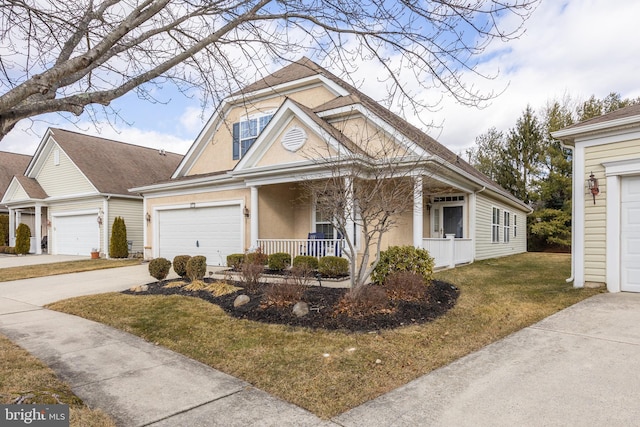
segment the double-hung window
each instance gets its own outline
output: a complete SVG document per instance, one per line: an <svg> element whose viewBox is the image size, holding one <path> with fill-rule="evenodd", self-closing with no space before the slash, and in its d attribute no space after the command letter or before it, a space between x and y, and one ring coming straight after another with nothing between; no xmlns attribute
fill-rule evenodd
<svg viewBox="0 0 640 427"><path fill-rule="evenodd" d="M504 243L509 243L510 239L510 212L505 211L504 214L504 222L503 227L504 225L504 230L503 239Z"/></svg>
<svg viewBox="0 0 640 427"><path fill-rule="evenodd" d="M499 243L500 241L500 213L501 213L499 208L493 207L492 218L492 242L495 243Z"/></svg>
<svg viewBox="0 0 640 427"><path fill-rule="evenodd" d="M517 237L517 215L514 214L513 217L513 236L514 238Z"/></svg>
<svg viewBox="0 0 640 427"><path fill-rule="evenodd" d="M273 116L273 114L266 114L259 116L252 116L245 120L233 124L233 160L237 160L243 157L257 138L260 133L267 125L270 120Z"/></svg>

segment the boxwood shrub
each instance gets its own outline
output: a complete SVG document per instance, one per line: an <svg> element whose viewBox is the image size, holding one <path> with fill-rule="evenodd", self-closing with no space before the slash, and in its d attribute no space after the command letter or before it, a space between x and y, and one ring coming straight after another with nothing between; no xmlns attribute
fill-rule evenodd
<svg viewBox="0 0 640 427"><path fill-rule="evenodd" d="M380 259L371 276L373 282L379 284L383 284L389 275L396 272L412 272L422 276L426 284L430 283L433 277L434 260L429 254L427 250L410 246L392 246L380 253Z"/></svg>
<svg viewBox="0 0 640 427"><path fill-rule="evenodd" d="M290 254L282 252L278 252L272 254L268 256L268 266L269 270L283 271L291 265L291 258Z"/></svg>
<svg viewBox="0 0 640 427"><path fill-rule="evenodd" d="M318 263L318 272L327 277L339 277L347 275L349 272L349 263L347 259L339 257L333 256L326 256L321 258Z"/></svg>
<svg viewBox="0 0 640 427"><path fill-rule="evenodd" d="M206 258L205 256L194 256L189 259L186 265L186 273L191 281L197 280L201 280L204 278L207 269Z"/></svg>
<svg viewBox="0 0 640 427"><path fill-rule="evenodd" d="M178 255L173 258L173 268L176 274L183 278L187 278L187 264L191 256L189 255Z"/></svg>
<svg viewBox="0 0 640 427"><path fill-rule="evenodd" d="M171 267L171 262L165 258L160 257L154 259L149 262L149 274L157 280L160 281L164 280L167 276Z"/></svg>
<svg viewBox="0 0 640 427"><path fill-rule="evenodd" d="M316 257L303 255L299 255L294 258L293 263L292 265L295 267L299 267L304 265L308 268L313 270L317 270L318 268L318 260Z"/></svg>
<svg viewBox="0 0 640 427"><path fill-rule="evenodd" d="M241 266L244 260L245 255L241 253L237 254L229 254L227 257L227 266L231 268L235 271L240 271Z"/></svg>

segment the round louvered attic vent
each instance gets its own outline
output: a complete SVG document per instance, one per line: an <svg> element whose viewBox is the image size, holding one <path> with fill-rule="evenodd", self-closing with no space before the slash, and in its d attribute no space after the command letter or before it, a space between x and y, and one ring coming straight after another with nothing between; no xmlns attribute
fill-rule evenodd
<svg viewBox="0 0 640 427"><path fill-rule="evenodd" d="M298 127L294 127L289 129L282 138L281 142L284 148L290 151L294 152L301 148L305 143L307 139L307 135L305 131Z"/></svg>

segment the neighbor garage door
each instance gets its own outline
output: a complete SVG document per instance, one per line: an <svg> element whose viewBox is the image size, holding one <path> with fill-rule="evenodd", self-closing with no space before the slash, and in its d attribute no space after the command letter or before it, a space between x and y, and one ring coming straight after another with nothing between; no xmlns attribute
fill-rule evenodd
<svg viewBox="0 0 640 427"><path fill-rule="evenodd" d="M242 218L240 205L229 205L225 206L164 210L158 211L159 251L159 256L171 260L177 255L205 255L209 265L226 265L226 258L229 254L242 252Z"/></svg>
<svg viewBox="0 0 640 427"><path fill-rule="evenodd" d="M53 222L54 246L53 253L57 254L90 256L92 248L100 248L100 242L99 227L96 214L85 214L83 215L61 216L53 216Z"/></svg>
<svg viewBox="0 0 640 427"><path fill-rule="evenodd" d="M621 291L640 292L640 177L622 177L621 206Z"/></svg>

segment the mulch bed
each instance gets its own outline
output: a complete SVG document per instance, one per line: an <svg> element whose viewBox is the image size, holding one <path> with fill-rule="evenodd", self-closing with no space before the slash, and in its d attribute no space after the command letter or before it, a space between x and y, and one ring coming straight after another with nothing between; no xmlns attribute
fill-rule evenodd
<svg viewBox="0 0 640 427"><path fill-rule="evenodd" d="M424 323L433 320L442 315L454 306L459 295L459 289L447 282L435 281L426 289L425 298L418 302L398 301L390 301L390 310L365 316L336 313L335 307L348 289L310 286L305 290L302 300L308 304L311 310L306 316L298 317L292 312L292 305L287 307L261 306L261 301L265 287L270 285L262 285L252 293L244 289L224 296L217 297L206 291L188 291L181 287L167 288L163 286L171 281L148 283L148 290L143 292L124 291L123 293L137 295L179 295L196 297L220 306L227 313L233 317L255 321L316 329L341 330L356 332L366 332L384 329L391 329L407 325ZM250 296L250 302L240 307L233 307L236 297L243 294ZM211 282L209 278L204 282Z"/></svg>

